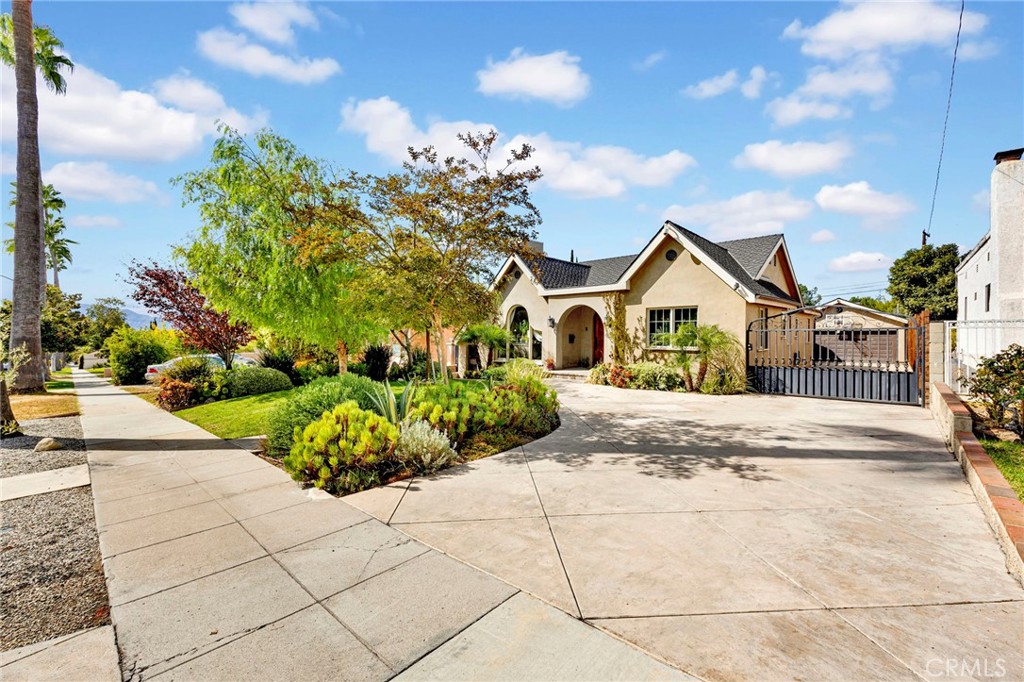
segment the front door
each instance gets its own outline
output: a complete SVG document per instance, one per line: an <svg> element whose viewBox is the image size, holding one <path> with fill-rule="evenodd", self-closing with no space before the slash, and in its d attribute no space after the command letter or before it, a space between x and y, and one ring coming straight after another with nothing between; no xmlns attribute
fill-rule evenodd
<svg viewBox="0 0 1024 682"><path fill-rule="evenodd" d="M603 364L604 360L604 326L599 314L595 312L593 318L593 365Z"/></svg>

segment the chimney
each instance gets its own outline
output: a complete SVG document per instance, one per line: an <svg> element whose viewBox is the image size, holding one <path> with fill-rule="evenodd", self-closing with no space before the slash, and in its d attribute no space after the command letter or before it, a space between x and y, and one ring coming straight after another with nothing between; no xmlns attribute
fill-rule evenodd
<svg viewBox="0 0 1024 682"><path fill-rule="evenodd" d="M994 156L994 160L997 166L1002 163L1007 161L1020 160L1024 154L1024 147L1015 149L997 152Z"/></svg>
<svg viewBox="0 0 1024 682"><path fill-rule="evenodd" d="M570 262L576 262L574 254L574 250L571 249L570 254Z"/></svg>
<svg viewBox="0 0 1024 682"><path fill-rule="evenodd" d="M527 247L532 251L539 255L545 255L544 246L543 242L532 240L527 242Z"/></svg>

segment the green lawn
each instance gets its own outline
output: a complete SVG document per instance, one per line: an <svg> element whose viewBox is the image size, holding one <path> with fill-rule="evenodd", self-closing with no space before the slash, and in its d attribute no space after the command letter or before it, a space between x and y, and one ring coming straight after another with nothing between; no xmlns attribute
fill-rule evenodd
<svg viewBox="0 0 1024 682"><path fill-rule="evenodd" d="M192 423L223 439L232 439L267 434L266 421L274 407L282 401L286 400L290 390L220 401L176 411L174 415Z"/></svg>
<svg viewBox="0 0 1024 682"><path fill-rule="evenodd" d="M1024 444L1012 443L996 440L983 440L982 444L987 454L991 457L1019 498L1024 501Z"/></svg>
<svg viewBox="0 0 1024 682"><path fill-rule="evenodd" d="M45 382L45 389L48 391L66 389L73 389L74 385L72 381L63 379L50 380L52 381ZM58 376L58 373L52 373L53 376Z"/></svg>

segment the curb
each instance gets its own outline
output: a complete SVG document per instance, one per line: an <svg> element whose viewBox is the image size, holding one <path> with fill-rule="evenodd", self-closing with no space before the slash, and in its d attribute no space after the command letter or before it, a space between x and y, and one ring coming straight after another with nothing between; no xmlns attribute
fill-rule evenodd
<svg viewBox="0 0 1024 682"><path fill-rule="evenodd" d="M945 384L936 381L932 386L932 398L931 409L933 416L940 426L947 444L959 462L980 506L997 537L1006 559L1007 570L1024 585L1024 505L981 444L973 434L970 412L955 393Z"/></svg>

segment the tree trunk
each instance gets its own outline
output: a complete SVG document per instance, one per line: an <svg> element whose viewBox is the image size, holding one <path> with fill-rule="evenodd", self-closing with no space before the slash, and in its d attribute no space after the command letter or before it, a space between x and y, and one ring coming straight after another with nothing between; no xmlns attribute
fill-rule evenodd
<svg viewBox="0 0 1024 682"><path fill-rule="evenodd" d="M8 437L20 435L20 427L15 417L10 401L7 388L6 379L0 378L0 434Z"/></svg>
<svg viewBox="0 0 1024 682"><path fill-rule="evenodd" d="M56 289L60 290L59 276L59 264L55 258L53 258L53 285Z"/></svg>
<svg viewBox="0 0 1024 682"><path fill-rule="evenodd" d="M39 248L40 254L38 268L39 266L40 296L39 304L40 310L44 310L46 305L46 297L47 275L46 259L47 249L46 243L47 217L43 196L43 186L41 176L41 162L37 162L37 167L39 170L39 174L37 178L38 186L39 216Z"/></svg>
<svg viewBox="0 0 1024 682"><path fill-rule="evenodd" d="M489 362L489 356L490 346L484 343L477 343L477 349L479 358L480 370L482 372L488 368Z"/></svg>
<svg viewBox="0 0 1024 682"><path fill-rule="evenodd" d="M347 373L348 369L348 348L346 343L339 339L336 343L336 350L339 372L339 376Z"/></svg>
<svg viewBox="0 0 1024 682"><path fill-rule="evenodd" d="M708 361L702 358L699 362L697 375L694 384L696 390L699 391L704 383L708 369Z"/></svg>
<svg viewBox="0 0 1024 682"><path fill-rule="evenodd" d="M436 335L435 339L436 343L436 351L438 359L438 369L442 382L448 384L448 374L444 354L443 336L444 332L443 320L438 313L434 317L433 325Z"/></svg>
<svg viewBox="0 0 1024 682"><path fill-rule="evenodd" d="M427 358L426 377L429 382L434 379L433 361L431 353L431 339L430 330L428 327L425 331L425 347Z"/></svg>
<svg viewBox="0 0 1024 682"><path fill-rule="evenodd" d="M36 90L31 0L13 0L12 5L12 17L15 51L15 73L17 93L17 183L14 278L12 290L13 305L11 325L11 349L25 347L29 355L28 359L19 369L12 388L13 392L36 391L43 389L44 365L40 329L41 309L40 302L46 291L40 291L39 269L42 252L41 236L38 227L41 223L40 208L38 125L38 102Z"/></svg>

